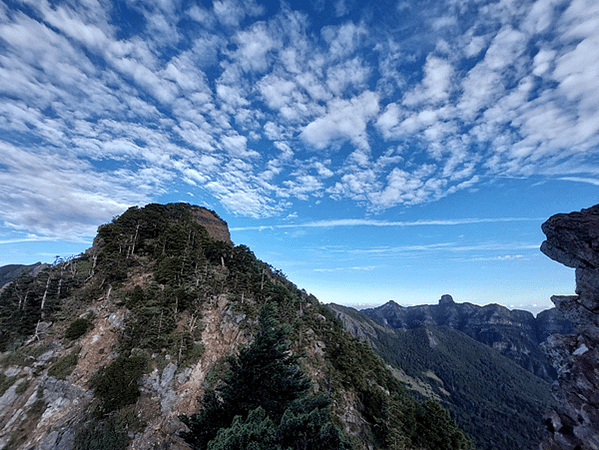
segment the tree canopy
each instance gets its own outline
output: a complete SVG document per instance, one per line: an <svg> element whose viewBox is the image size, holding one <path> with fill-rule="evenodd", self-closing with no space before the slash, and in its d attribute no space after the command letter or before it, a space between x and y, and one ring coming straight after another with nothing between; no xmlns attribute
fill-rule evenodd
<svg viewBox="0 0 599 450"><path fill-rule="evenodd" d="M185 440L196 449L281 449L304 448L308 450L321 448L336 449L347 449L352 447L331 420L328 408L330 401L324 396L311 396L307 393L311 385L310 380L299 367L298 356L291 354L286 329L275 320L273 305L267 304L260 309L259 328L251 345L243 349L235 356L229 358L229 371L217 388L209 390L204 395L200 412L191 416L182 416L181 420L189 427L190 431L182 434Z"/></svg>

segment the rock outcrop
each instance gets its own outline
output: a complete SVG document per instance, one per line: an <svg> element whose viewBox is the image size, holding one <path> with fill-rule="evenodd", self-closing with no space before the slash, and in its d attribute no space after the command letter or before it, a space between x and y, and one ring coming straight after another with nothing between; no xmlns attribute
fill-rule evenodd
<svg viewBox="0 0 599 450"><path fill-rule="evenodd" d="M557 411L552 411L546 421L549 435L540 446L544 450L558 450L599 449L599 349L597 345L599 341L599 205L568 214L560 214L553 216L542 225L542 229L547 237L540 250L552 259L576 270L576 296L553 296L551 299L558 309L573 325L576 333L568 335L554 335L547 340L544 347L558 373L558 381L554 388L554 394L559 404Z"/></svg>
<svg viewBox="0 0 599 450"><path fill-rule="evenodd" d="M547 381L554 381L558 375L539 346L550 335L556 333L573 333L572 325L554 308L539 313L536 318L528 311L512 310L497 304L481 306L469 303L456 303L451 296L446 294L442 296L437 305L421 305L404 307L392 301L376 308L366 309L362 312L382 324L397 329L411 329L424 325L447 326L464 333L482 343L494 348L526 369Z"/></svg>
<svg viewBox="0 0 599 450"><path fill-rule="evenodd" d="M191 211L202 226L207 230L210 237L216 240L231 243L230 234L227 223L218 216L215 212L199 206L194 205L190 206Z"/></svg>

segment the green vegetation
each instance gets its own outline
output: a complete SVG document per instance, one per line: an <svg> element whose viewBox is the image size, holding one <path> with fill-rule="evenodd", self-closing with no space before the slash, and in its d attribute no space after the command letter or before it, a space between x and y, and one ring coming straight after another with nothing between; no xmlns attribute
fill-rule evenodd
<svg viewBox="0 0 599 450"><path fill-rule="evenodd" d="M14 384L18 377L14 376L6 376L4 373L0 372L0 396L1 396Z"/></svg>
<svg viewBox="0 0 599 450"><path fill-rule="evenodd" d="M27 380L22 380L17 386L15 390L15 393L19 395L25 393L29 385L29 381Z"/></svg>
<svg viewBox="0 0 599 450"><path fill-rule="evenodd" d="M353 309L334 305L334 308L365 324L363 330L375 330L374 334L368 334L368 339L388 364L401 369L409 376L430 385L437 396L462 428L474 438L480 450L499 450L509 448L536 449L543 435L542 417L552 401L549 384L483 344L449 327L424 326L410 330L395 330L381 326L366 316Z"/></svg>
<svg viewBox="0 0 599 450"><path fill-rule="evenodd" d="M71 374L77 364L78 360L78 355L80 351L80 347L76 347L72 352L56 361L48 370L48 375L60 379L64 379Z"/></svg>
<svg viewBox="0 0 599 450"><path fill-rule="evenodd" d="M88 330L92 328L92 323L88 320L84 318L78 318L72 322L65 332L65 338L71 340L75 340L87 333Z"/></svg>
<svg viewBox="0 0 599 450"><path fill-rule="evenodd" d="M320 320L318 324L326 346L330 352L328 359L331 363L328 380L331 391L342 393L352 390L358 395L361 406L361 412L371 425L370 430L371 436L370 441L385 449L422 448L436 449L438 442L447 441L452 444L447 448L458 450L472 448L471 442L450 417L446 410L434 402L422 404L407 394L399 382L386 367L384 363L368 343L348 337L341 324L327 307L321 306L320 311L327 320ZM435 428L428 429L428 423L435 423Z"/></svg>
<svg viewBox="0 0 599 450"><path fill-rule="evenodd" d="M87 270L89 263L87 255L74 259L62 260L57 264L44 270L36 277L25 274L13 280L0 294L0 352L17 349L33 336L39 338L44 337L37 334L39 323L46 321L52 321L54 317L64 306L63 302L71 296L75 290L80 288L85 282L89 274Z"/></svg>
<svg viewBox="0 0 599 450"><path fill-rule="evenodd" d="M142 356L134 356L128 357L120 355L107 366L100 369L90 380L90 384L96 398L102 400L102 408L103 412L108 413L128 405L136 402L140 394L138 381L141 376L146 370L146 358Z"/></svg>
<svg viewBox="0 0 599 450"><path fill-rule="evenodd" d="M182 416L181 420L189 427L190 432L182 434L185 440L197 449L237 449L254 448L291 449L295 448L312 449L350 449L350 443L334 425L329 412L329 401L323 396L309 396L310 379L298 368L299 358L290 353L290 346L285 328L276 322L273 307L268 304L263 307L259 318L260 327L252 344L241 350L237 356L229 359L230 370L217 389L209 390L205 395L200 412L190 417Z"/></svg>
<svg viewBox="0 0 599 450"><path fill-rule="evenodd" d="M128 433L130 431L135 431L143 429L143 425L132 411L123 411L111 414L102 420L96 418L92 418L76 427L73 450L124 450L128 447L130 440Z"/></svg>

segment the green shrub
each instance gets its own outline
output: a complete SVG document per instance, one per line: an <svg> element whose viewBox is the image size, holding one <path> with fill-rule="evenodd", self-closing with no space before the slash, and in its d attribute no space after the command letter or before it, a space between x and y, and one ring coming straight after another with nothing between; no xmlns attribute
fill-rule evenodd
<svg viewBox="0 0 599 450"><path fill-rule="evenodd" d="M70 340L75 340L84 335L88 330L92 328L92 325L90 321L84 318L79 318L74 320L67 329L65 333L65 337Z"/></svg>
<svg viewBox="0 0 599 450"><path fill-rule="evenodd" d="M77 427L74 442L74 450L126 450L130 440L128 436L128 419L127 415L118 414L120 415L110 415L107 419L103 420L92 419Z"/></svg>
<svg viewBox="0 0 599 450"><path fill-rule="evenodd" d="M2 396L8 388L9 388L13 385L17 378L16 376L7 377L5 374L0 372L0 396Z"/></svg>
<svg viewBox="0 0 599 450"><path fill-rule="evenodd" d="M90 384L95 396L103 402L103 408L105 412L114 411L127 405L135 403L140 395L138 381L141 376L145 371L146 367L146 357L139 355L128 357L119 355L112 363L105 367L103 367L90 379Z"/></svg>
<svg viewBox="0 0 599 450"><path fill-rule="evenodd" d="M77 347L70 354L65 356L61 358L48 369L48 375L60 379L66 379L67 376L71 374L77 364L78 360L78 355L81 348Z"/></svg>
<svg viewBox="0 0 599 450"><path fill-rule="evenodd" d="M19 395L25 392L27 389L29 385L29 384L28 380L22 380L17 386L15 390L15 393Z"/></svg>

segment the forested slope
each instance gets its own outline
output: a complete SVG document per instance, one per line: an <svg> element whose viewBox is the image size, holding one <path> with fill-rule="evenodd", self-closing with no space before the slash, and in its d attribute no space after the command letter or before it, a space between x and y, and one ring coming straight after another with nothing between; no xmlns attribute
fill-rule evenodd
<svg viewBox="0 0 599 450"><path fill-rule="evenodd" d="M369 342L388 364L401 371L405 385L419 396L438 399L452 414L461 427L475 439L478 448L491 450L514 449L536 449L543 434L543 416L552 401L549 384L491 348L450 327L424 325L411 329L395 329L379 324L360 311L338 305L329 305L348 330L361 339Z"/></svg>
<svg viewBox="0 0 599 450"><path fill-rule="evenodd" d="M18 277L0 296L0 396L0 447L57 449L191 448L242 448L261 439L256 430L269 429L272 448L280 448L280 438L285 437L285 448L319 448L307 438L317 430L326 430L326 435L341 448L405 449L469 448L468 440L437 402L416 402L368 345L349 335L329 310L267 263L257 260L249 248L231 244L225 225L214 213L185 204L154 205L130 209L121 216L99 228L93 247L81 255L61 261L36 276ZM253 355L268 355L270 345L274 354L283 355L281 373L265 371L273 387L293 373L299 384L287 391L289 398L276 408L254 401L252 386L245 386L246 396L230 398L254 373L263 373L264 358L254 367L243 362ZM202 421L202 411L228 411L223 420L209 425ZM278 342L264 337L273 332L282 339ZM207 429L211 429L208 439L195 439ZM263 389L260 398L268 398L268 392Z"/></svg>

